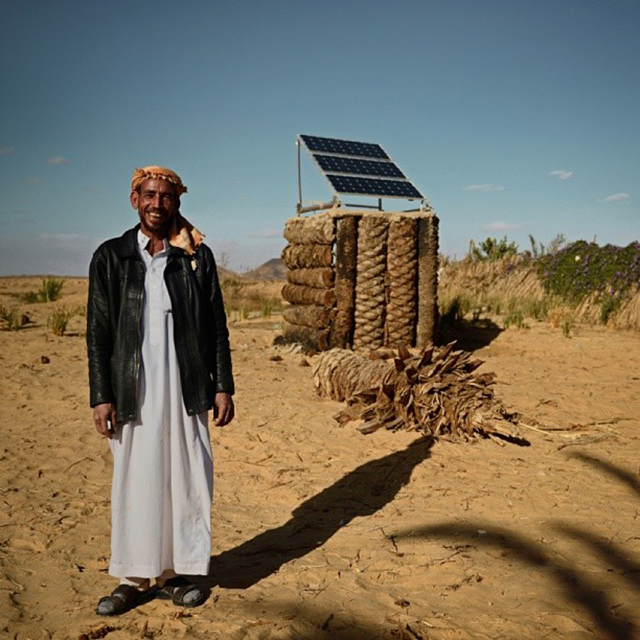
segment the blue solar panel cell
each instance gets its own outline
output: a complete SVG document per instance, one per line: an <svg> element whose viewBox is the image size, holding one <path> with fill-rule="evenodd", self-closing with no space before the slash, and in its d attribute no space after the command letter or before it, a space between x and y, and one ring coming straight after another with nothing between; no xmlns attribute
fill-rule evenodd
<svg viewBox="0 0 640 640"><path fill-rule="evenodd" d="M375 197L396 197L410 199L420 199L423 197L417 189L408 181L367 178L328 174L327 177L334 189L339 193L354 195L363 195Z"/></svg>
<svg viewBox="0 0 640 640"><path fill-rule="evenodd" d="M302 135L300 136L309 151L316 152L332 153L358 157L382 159L390 159L379 144L366 143L314 136Z"/></svg>
<svg viewBox="0 0 640 640"><path fill-rule="evenodd" d="M323 171L327 172L358 175L397 178L406 178L400 170L393 162L386 162L317 154L313 154L313 156Z"/></svg>

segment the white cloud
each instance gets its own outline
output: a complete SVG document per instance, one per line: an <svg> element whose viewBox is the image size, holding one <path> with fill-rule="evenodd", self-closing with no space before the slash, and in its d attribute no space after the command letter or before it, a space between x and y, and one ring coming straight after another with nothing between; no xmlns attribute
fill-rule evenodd
<svg viewBox="0 0 640 640"><path fill-rule="evenodd" d="M488 224L483 227L484 230L493 231L511 231L516 230L522 227L522 224L507 223L503 221L495 221Z"/></svg>
<svg viewBox="0 0 640 640"><path fill-rule="evenodd" d="M473 184L467 186L463 188L463 191L476 192L489 192L504 191L504 186L500 186L492 184Z"/></svg>
<svg viewBox="0 0 640 640"><path fill-rule="evenodd" d="M278 238L282 237L282 230L267 229L269 230L259 230L248 234L248 237L259 238L267 238L265 239L274 238Z"/></svg>
<svg viewBox="0 0 640 640"><path fill-rule="evenodd" d="M549 172L549 176L554 176L563 181L567 180L572 177L574 172L573 171L561 170L556 170Z"/></svg>
<svg viewBox="0 0 640 640"><path fill-rule="evenodd" d="M46 164L58 166L71 164L69 160L61 156L56 156L47 159Z"/></svg>
<svg viewBox="0 0 640 640"><path fill-rule="evenodd" d="M14 152L14 148L12 147L7 146L3 147L0 147L0 155L8 155L13 153Z"/></svg>
<svg viewBox="0 0 640 640"><path fill-rule="evenodd" d="M608 203L612 203L627 202L630 198L630 194L623 192L619 192L610 195L603 199L602 202Z"/></svg>

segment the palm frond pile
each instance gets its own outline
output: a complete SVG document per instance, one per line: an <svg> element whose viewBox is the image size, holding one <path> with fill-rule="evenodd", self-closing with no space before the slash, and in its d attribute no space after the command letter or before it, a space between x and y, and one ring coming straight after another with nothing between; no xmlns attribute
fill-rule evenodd
<svg viewBox="0 0 640 640"><path fill-rule="evenodd" d="M525 440L516 433L518 414L507 411L495 396L492 387L495 381L494 373L476 373L483 361L473 358L472 353L454 349L455 342L442 347L429 346L419 355L414 356L404 347L384 353L373 352L369 357L346 350L333 349L321 355L313 370L313 380L319 395L340 401L347 401L348 406L334 417L342 424L355 420L363 420L360 432L371 433L381 428L414 430L433 437L447 436L453 439L469 440L480 437L498 438L525 444Z"/></svg>

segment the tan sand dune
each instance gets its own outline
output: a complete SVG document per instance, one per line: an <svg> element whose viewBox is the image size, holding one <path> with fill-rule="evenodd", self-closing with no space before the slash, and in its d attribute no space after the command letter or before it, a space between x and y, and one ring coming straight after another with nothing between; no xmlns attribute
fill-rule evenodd
<svg viewBox="0 0 640 640"><path fill-rule="evenodd" d="M558 431L524 430L532 446L520 447L483 441L474 444L430 443L409 432L360 435L353 426L339 427L331 418L343 405L315 397L307 358L284 347L272 347L280 319L248 320L231 324L237 390L237 420L224 430L212 428L215 464L211 598L203 607L180 612L167 601L153 601L119 618L104 620L93 613L97 600L115 585L108 573L110 453L91 425L82 317L73 318L69 334L58 338L46 332L46 317L57 304L83 305L87 281L69 278L61 302L24 306L35 323L15 332L0 331L0 638L141 638L310 639L625 638L640 637L640 346L638 334L580 327L572 339L540 323L528 331L506 330L477 353L498 376L497 393L507 405ZM37 289L39 279L0 279L0 299L10 303L13 294Z"/></svg>

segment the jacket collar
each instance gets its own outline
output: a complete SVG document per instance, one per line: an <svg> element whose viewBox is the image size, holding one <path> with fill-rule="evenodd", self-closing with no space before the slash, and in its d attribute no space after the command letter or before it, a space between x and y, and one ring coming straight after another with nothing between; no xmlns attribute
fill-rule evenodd
<svg viewBox="0 0 640 640"><path fill-rule="evenodd" d="M133 228L128 230L122 235L118 244L119 251L122 257L129 258L139 258L137 246L137 233L140 227L139 223Z"/></svg>
<svg viewBox="0 0 640 640"><path fill-rule="evenodd" d="M138 249L138 231L141 224L137 224L134 228L127 230L120 238L120 242L118 243L120 255L125 258L141 259ZM174 246L170 246L168 252L169 256L178 257L182 257L187 255L183 249Z"/></svg>

